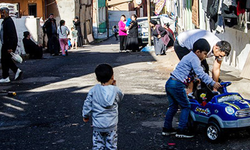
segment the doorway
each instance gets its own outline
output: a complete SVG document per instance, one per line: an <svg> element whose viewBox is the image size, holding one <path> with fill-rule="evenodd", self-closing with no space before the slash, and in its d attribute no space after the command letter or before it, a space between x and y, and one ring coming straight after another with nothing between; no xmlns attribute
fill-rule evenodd
<svg viewBox="0 0 250 150"><path fill-rule="evenodd" d="M28 9L30 17L31 16L37 17L37 4L28 4Z"/></svg>

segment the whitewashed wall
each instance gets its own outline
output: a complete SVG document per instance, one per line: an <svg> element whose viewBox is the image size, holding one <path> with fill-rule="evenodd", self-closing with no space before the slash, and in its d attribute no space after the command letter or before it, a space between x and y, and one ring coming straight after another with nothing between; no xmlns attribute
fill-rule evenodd
<svg viewBox="0 0 250 150"><path fill-rule="evenodd" d="M226 27L225 29L225 33L216 35L220 38L220 39L228 41L231 45L232 46L232 50L229 56L229 57L224 58L225 61L223 61L224 63L234 67L237 69L242 70L245 64L249 51L250 51L250 30L248 30L249 32L247 33L245 33L239 30L231 28Z"/></svg>
<svg viewBox="0 0 250 150"><path fill-rule="evenodd" d="M59 12L59 16L55 18L57 22L58 26L60 22L60 20L65 20L65 26L67 26L70 31L72 26L73 28L73 20L75 17L75 1L69 0L57 0L57 7Z"/></svg>

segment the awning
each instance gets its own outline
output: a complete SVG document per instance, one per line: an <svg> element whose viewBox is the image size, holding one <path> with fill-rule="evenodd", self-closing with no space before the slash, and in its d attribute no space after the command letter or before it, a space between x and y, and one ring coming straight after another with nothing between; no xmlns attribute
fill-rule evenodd
<svg viewBox="0 0 250 150"><path fill-rule="evenodd" d="M119 5L125 3L131 2L134 0L110 0L112 1L108 1L108 6L111 7L117 5Z"/></svg>

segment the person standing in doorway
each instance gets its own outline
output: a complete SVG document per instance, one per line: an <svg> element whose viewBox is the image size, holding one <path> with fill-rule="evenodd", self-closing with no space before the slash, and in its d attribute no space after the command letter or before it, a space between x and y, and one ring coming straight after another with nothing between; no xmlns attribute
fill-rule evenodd
<svg viewBox="0 0 250 150"><path fill-rule="evenodd" d="M0 83L6 83L10 82L9 73L9 69L11 69L15 74L14 80L15 80L19 79L22 73L22 72L15 64L11 58L12 57L10 53L12 52L14 53L16 49L18 41L17 34L16 30L15 25L12 19L9 15L9 9L5 7L4 7L0 9L1 17L3 19L4 19L1 25L0 35L1 43L2 41L1 56L2 74L2 79L0 79Z"/></svg>
<svg viewBox="0 0 250 150"><path fill-rule="evenodd" d="M124 15L122 15L120 20L118 24L119 28L119 32L120 44L120 52L123 52L121 51L126 50L126 46L127 34L127 30L125 29L126 23L126 16Z"/></svg>
<svg viewBox="0 0 250 150"><path fill-rule="evenodd" d="M59 41L62 52L62 56L68 55L68 39L67 37L70 33L69 29L68 29L66 25L65 27L65 21L63 20L60 21L60 26L58 27L58 31L57 31L59 34Z"/></svg>
<svg viewBox="0 0 250 150"><path fill-rule="evenodd" d="M83 39L81 29L81 24L79 18L78 19L77 15L73 21L73 25L74 23L75 30L77 30L78 37L77 41L77 45L78 47L82 47L83 45Z"/></svg>

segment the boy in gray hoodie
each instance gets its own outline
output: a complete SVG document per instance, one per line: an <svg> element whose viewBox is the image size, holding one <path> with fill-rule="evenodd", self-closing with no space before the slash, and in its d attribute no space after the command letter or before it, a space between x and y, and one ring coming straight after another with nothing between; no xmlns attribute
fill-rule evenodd
<svg viewBox="0 0 250 150"><path fill-rule="evenodd" d="M123 94L120 89L116 85L116 80L114 80L113 70L111 66L107 64L101 64L96 67L95 72L97 80L101 83L94 86L89 92L83 106L82 114L84 122L88 122L90 116L92 116L93 132L93 150L102 149L117 150L117 135L118 113L118 102L123 99Z"/></svg>

